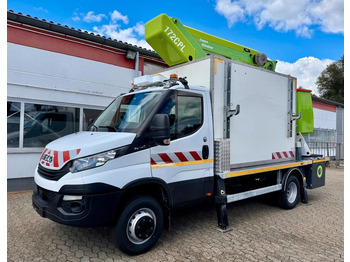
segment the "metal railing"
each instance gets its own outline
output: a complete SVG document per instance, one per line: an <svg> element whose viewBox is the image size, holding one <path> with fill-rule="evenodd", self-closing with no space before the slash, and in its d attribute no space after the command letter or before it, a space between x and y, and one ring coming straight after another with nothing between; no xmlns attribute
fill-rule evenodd
<svg viewBox="0 0 350 262"><path fill-rule="evenodd" d="M312 153L313 154L317 154L325 156L330 158L330 160L344 160L344 143L330 142L308 142L308 145Z"/></svg>

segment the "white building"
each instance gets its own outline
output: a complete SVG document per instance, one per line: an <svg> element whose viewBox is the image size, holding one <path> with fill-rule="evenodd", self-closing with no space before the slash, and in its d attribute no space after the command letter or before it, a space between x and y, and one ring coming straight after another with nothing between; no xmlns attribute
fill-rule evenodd
<svg viewBox="0 0 350 262"><path fill-rule="evenodd" d="M159 56L153 51L71 28L9 11L7 15L7 82L7 166L8 190L29 189L33 184L34 171L41 153L45 145L58 137L74 132L86 130L89 125L108 104L119 94L128 92L131 87L133 78L138 75L154 73L167 66Z"/></svg>

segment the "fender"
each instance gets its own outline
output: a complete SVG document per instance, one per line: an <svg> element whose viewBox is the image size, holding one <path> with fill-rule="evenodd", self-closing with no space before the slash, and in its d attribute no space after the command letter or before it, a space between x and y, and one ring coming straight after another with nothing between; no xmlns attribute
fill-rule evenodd
<svg viewBox="0 0 350 262"><path fill-rule="evenodd" d="M303 174L299 168L292 168L290 169L289 169L282 179L282 191L285 191L286 189L286 184L289 177L292 173L297 173L295 174L298 179L300 183L301 188L304 188L303 175Z"/></svg>
<svg viewBox="0 0 350 262"><path fill-rule="evenodd" d="M304 176L302 171L298 168L293 168L288 170L286 175L283 177L282 182L282 191L285 191L286 189L286 184L289 177L292 173L295 174L298 179L300 183L300 192L301 202L305 204L309 203L308 202L308 197L306 189L306 186L304 182Z"/></svg>
<svg viewBox="0 0 350 262"><path fill-rule="evenodd" d="M160 185L166 192L168 200L169 207L172 207L173 205L173 199L167 183L163 180L159 178L143 178L135 180L131 182L130 182L123 187L122 190L126 190L125 191L132 188L144 185Z"/></svg>

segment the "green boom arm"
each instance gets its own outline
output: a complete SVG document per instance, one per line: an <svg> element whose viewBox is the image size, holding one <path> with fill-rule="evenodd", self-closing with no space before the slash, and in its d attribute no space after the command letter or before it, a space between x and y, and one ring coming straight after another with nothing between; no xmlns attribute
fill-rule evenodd
<svg viewBox="0 0 350 262"><path fill-rule="evenodd" d="M277 61L271 61L267 59L266 55L257 51L211 35L189 27L184 26L177 18L170 18L165 14L161 14L145 24L145 38L146 40L170 67L172 66L204 57L209 53L218 54L229 58L235 60L267 69L274 71L276 66Z"/></svg>

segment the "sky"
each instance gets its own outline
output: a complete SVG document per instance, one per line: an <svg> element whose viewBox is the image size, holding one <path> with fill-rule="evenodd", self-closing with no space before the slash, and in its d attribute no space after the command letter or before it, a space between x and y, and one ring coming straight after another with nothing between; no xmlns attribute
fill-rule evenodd
<svg viewBox="0 0 350 262"><path fill-rule="evenodd" d="M317 78L327 65L340 59L344 52L344 0L201 0L194 0L160 1L150 0L144 1L128 0L100 1L82 0L71 1L63 0L59 1L45 0L7 0L7 9L15 12L50 21L78 29L85 30L108 37L151 49L144 39L144 27L145 23L163 12L170 17L176 17L185 25L242 45L266 54L269 59L278 61L276 71L285 74L290 74L298 78L298 86L309 89L318 94L317 88L315 84Z"/></svg>

